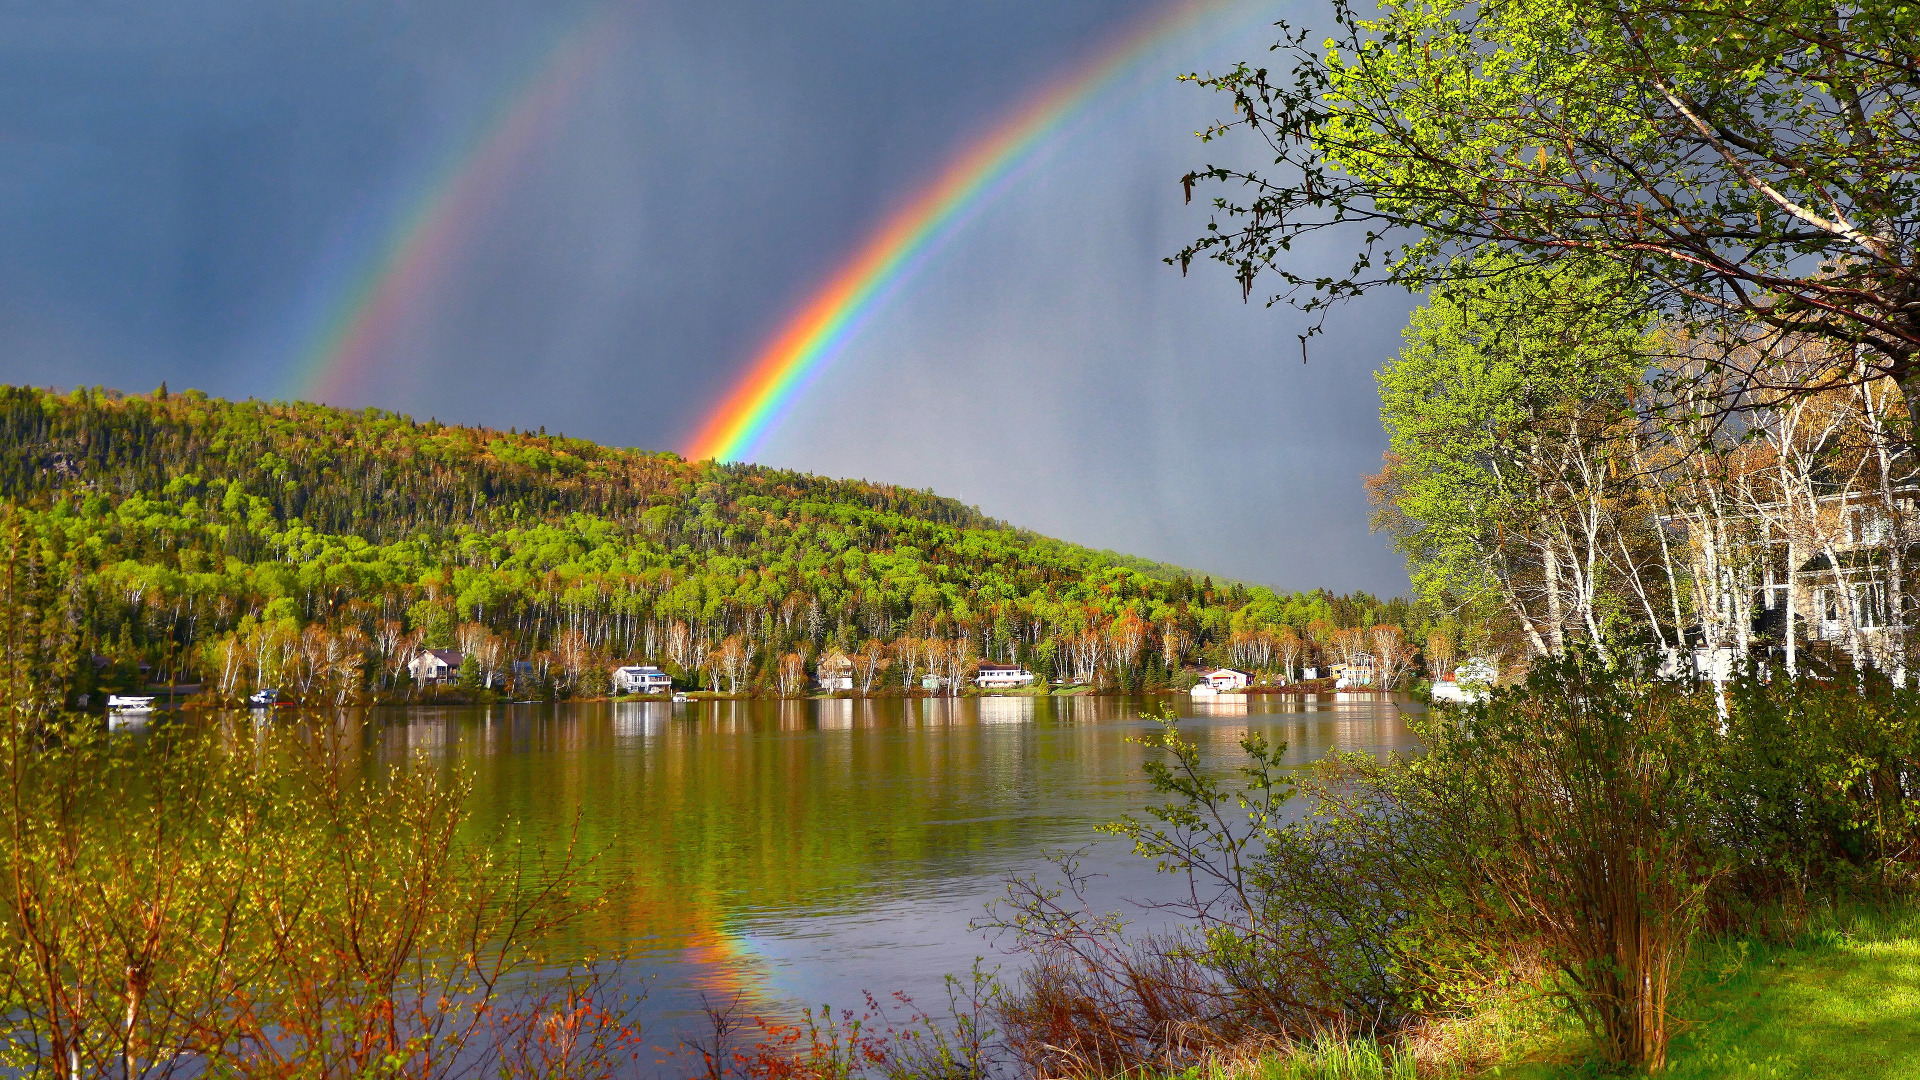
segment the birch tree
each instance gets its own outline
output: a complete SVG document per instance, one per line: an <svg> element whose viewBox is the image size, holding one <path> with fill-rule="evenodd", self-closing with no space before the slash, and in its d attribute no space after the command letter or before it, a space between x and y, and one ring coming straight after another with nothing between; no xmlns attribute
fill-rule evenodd
<svg viewBox="0 0 1920 1080"><path fill-rule="evenodd" d="M1498 258L1481 259L1481 279L1444 288L1414 312L1401 353L1378 376L1390 447L1386 470L1370 486L1391 513L1375 519L1394 532L1417 591L1442 611L1453 605L1505 608L1538 654L1560 655L1572 629L1605 655L1610 612L1606 606L1621 506L1632 490L1619 465L1634 418L1631 403L1638 368L1645 363L1644 331L1626 281L1603 268L1541 270Z"/></svg>

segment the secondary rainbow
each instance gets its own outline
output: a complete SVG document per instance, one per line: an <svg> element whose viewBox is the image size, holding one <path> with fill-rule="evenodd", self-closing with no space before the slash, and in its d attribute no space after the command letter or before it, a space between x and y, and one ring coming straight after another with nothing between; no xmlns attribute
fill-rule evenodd
<svg viewBox="0 0 1920 1080"><path fill-rule="evenodd" d="M916 263L916 257L937 245L966 219L966 210L983 199L996 184L1102 90L1126 76L1161 43L1183 33L1205 15L1226 5L1218 0L1188 0L1151 17L1068 74L1048 85L953 159L931 181L881 224L852 257L787 320L698 429L685 454L690 459L739 460L748 456L825 360L835 354Z"/></svg>
<svg viewBox="0 0 1920 1080"><path fill-rule="evenodd" d="M610 52L618 36L611 25L624 12L614 6L559 36L528 77L509 93L458 154L453 155L388 232L361 274L352 280L299 357L290 385L293 397L339 402L354 395L401 327L405 317L428 301L434 282L444 276L460 253L461 243L514 174L514 167L558 124L581 88Z"/></svg>

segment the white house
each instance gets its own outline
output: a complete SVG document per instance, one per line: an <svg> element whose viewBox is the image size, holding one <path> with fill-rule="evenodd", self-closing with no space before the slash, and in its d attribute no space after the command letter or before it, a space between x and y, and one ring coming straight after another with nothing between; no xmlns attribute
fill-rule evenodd
<svg viewBox="0 0 1920 1080"><path fill-rule="evenodd" d="M855 665L843 652L835 651L822 658L816 669L817 680L820 689L828 691L849 691L854 688L855 674Z"/></svg>
<svg viewBox="0 0 1920 1080"><path fill-rule="evenodd" d="M1035 681L1035 675L1020 665L989 663L979 663L974 681L978 687L993 689L1004 689L1029 685Z"/></svg>
<svg viewBox="0 0 1920 1080"><path fill-rule="evenodd" d="M1232 669L1221 668L1204 675L1205 682L1217 692L1231 691L1244 689L1250 684L1252 676L1248 673Z"/></svg>
<svg viewBox="0 0 1920 1080"><path fill-rule="evenodd" d="M613 691L617 694L649 694L670 692L672 688L672 678L657 666L626 665L613 670L611 679Z"/></svg>
<svg viewBox="0 0 1920 1080"><path fill-rule="evenodd" d="M429 649L420 651L409 664L410 675L417 684L428 685L451 683L457 679L463 656L462 651L450 649Z"/></svg>

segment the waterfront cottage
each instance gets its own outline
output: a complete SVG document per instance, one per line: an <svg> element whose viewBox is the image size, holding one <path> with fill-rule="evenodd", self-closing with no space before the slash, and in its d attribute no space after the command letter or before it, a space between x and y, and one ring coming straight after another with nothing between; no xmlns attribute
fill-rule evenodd
<svg viewBox="0 0 1920 1080"><path fill-rule="evenodd" d="M412 678L419 685L438 685L450 683L457 679L463 656L460 650L446 649L428 649L420 651L409 664L409 671Z"/></svg>
<svg viewBox="0 0 1920 1080"><path fill-rule="evenodd" d="M670 692L672 688L672 678L657 666L626 665L613 670L611 680L614 694L649 694Z"/></svg>
<svg viewBox="0 0 1920 1080"><path fill-rule="evenodd" d="M1204 677L1205 682L1217 692L1224 692L1244 689L1250 684L1252 676L1248 673L1232 669L1221 668L1207 673Z"/></svg>
<svg viewBox="0 0 1920 1080"><path fill-rule="evenodd" d="M1035 679L1035 675L1020 665L989 663L978 664L975 680L977 686L990 689L1005 689L1030 685Z"/></svg>
<svg viewBox="0 0 1920 1080"><path fill-rule="evenodd" d="M844 653L837 650L828 654L821 659L816 670L819 688L826 691L851 691L855 684L855 665Z"/></svg>

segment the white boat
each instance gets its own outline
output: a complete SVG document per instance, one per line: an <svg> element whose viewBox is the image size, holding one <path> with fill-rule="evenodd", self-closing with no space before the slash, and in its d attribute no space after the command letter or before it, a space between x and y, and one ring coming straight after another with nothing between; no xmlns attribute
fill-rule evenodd
<svg viewBox="0 0 1920 1080"><path fill-rule="evenodd" d="M1189 690L1190 697L1218 697L1219 691L1211 685L1207 683L1198 683Z"/></svg>
<svg viewBox="0 0 1920 1080"><path fill-rule="evenodd" d="M675 693L672 697L672 703L687 703L692 700L689 695L682 693Z"/></svg>
<svg viewBox="0 0 1920 1080"><path fill-rule="evenodd" d="M251 695L248 700L250 705L255 708L273 708L278 702L278 689L263 689Z"/></svg>
<svg viewBox="0 0 1920 1080"><path fill-rule="evenodd" d="M135 696L109 695L107 706L110 713L127 714L143 714L153 712L154 696Z"/></svg>

